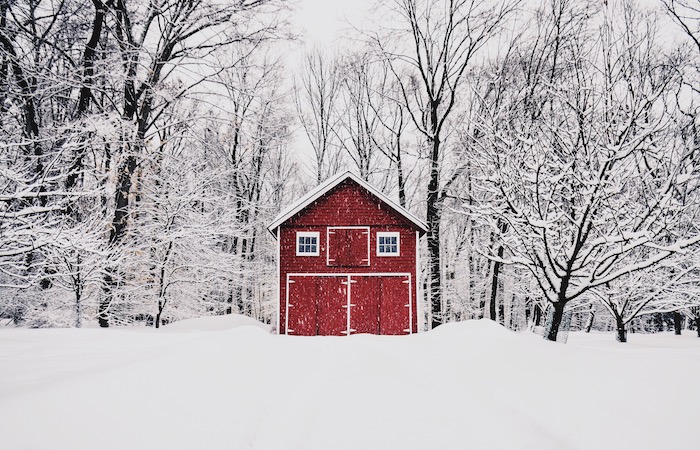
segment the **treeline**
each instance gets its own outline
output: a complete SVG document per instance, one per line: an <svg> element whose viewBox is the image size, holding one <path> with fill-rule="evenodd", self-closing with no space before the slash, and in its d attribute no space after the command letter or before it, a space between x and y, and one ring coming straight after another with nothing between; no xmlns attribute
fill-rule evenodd
<svg viewBox="0 0 700 450"><path fill-rule="evenodd" d="M297 80L297 110L315 151L315 171L319 180L344 164L425 214L429 229L424 250L425 321L431 328L447 321L487 317L516 329L543 324L547 338L556 341L561 322L585 329L614 327L621 342L632 324L635 331L658 331L664 312L698 323L698 173L697 100L699 4L671 1L642 5L635 1L611 2L423 1L401 0L379 9L378 22L355 32L346 50L334 55L311 51Z"/></svg>
<svg viewBox="0 0 700 450"><path fill-rule="evenodd" d="M0 316L32 326L147 322L155 324L201 315L240 312L274 324L277 305L274 243L264 226L287 203L338 170L351 169L425 218L429 228L423 251L423 301L427 328L451 321L489 317L517 330L546 321L548 338L555 340L562 321L580 328L617 328L618 339L625 341L627 330L654 331L673 312L697 323L700 316L698 169L699 9L694 2L666 0L656 3L549 0L538 1L398 0L377 5L376 20L352 31L337 51L309 49L294 71L286 68L282 57L290 48L290 28L279 19L289 13L281 0L249 0L226 5L205 1L165 0L137 6L125 1L30 1L2 2L0 94L3 152L0 161Z"/></svg>
<svg viewBox="0 0 700 450"><path fill-rule="evenodd" d="M271 46L289 36L283 21L284 3L276 0L211 1L30 0L0 2L0 104L2 155L0 162L0 315L30 326L82 325L84 319L102 326L143 321L159 325L162 321L239 310L259 318L271 318L268 280L273 252L260 241L261 226L285 200L280 182L294 169L287 161L289 113L277 103L285 96L282 72Z"/></svg>

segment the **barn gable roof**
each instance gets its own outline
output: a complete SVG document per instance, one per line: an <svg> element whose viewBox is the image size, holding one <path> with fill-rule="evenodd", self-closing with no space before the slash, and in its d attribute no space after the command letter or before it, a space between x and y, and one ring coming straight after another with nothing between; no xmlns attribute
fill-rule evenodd
<svg viewBox="0 0 700 450"><path fill-rule="evenodd" d="M303 196L279 214L268 227L268 231L274 235L274 230L290 218L306 208L319 198L334 188L345 180L350 179L389 206L399 214L405 218L423 233L427 232L427 225L407 210L395 202L358 176L348 171L331 177Z"/></svg>

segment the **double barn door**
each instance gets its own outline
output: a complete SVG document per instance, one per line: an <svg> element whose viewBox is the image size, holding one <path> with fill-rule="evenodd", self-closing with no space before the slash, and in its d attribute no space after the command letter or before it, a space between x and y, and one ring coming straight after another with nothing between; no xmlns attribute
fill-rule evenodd
<svg viewBox="0 0 700 450"><path fill-rule="evenodd" d="M344 335L362 333L393 335L410 333L412 316L410 275L406 274L390 274L388 275L289 275L287 285L288 299L286 333L296 335Z"/></svg>

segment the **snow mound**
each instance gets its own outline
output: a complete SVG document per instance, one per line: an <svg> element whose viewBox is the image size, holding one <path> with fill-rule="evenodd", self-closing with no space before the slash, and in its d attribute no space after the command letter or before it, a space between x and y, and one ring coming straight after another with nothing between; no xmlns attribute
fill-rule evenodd
<svg viewBox="0 0 700 450"><path fill-rule="evenodd" d="M428 332L429 334L438 335L445 334L456 338L463 334L466 337L473 337L477 336L481 339L506 339L511 338L515 339L517 335L512 331L507 329L496 322L488 319L481 319L479 320L471 320L460 322L455 322L444 324Z"/></svg>
<svg viewBox="0 0 700 450"><path fill-rule="evenodd" d="M408 336L303 337L268 335L265 326L245 317L233 315L182 321L147 333L143 327L113 329L6 329L0 332L0 439L2 449L53 449L92 450L98 441L102 450L200 449L407 450L446 449L506 450L645 450L698 448L696 433L688 432L699 424L697 376L700 371L700 339L690 334L633 335L632 344L617 344L613 335L572 333L567 345L549 342L531 333L513 333L489 321L471 321L440 326L434 331ZM165 332L169 330L228 330L232 332Z"/></svg>
<svg viewBox="0 0 700 450"><path fill-rule="evenodd" d="M182 320L167 325L163 329L167 331L225 331L237 328L251 326L260 328L268 332L272 332L272 326L260 322L249 317L238 314L230 314L228 315L214 316Z"/></svg>

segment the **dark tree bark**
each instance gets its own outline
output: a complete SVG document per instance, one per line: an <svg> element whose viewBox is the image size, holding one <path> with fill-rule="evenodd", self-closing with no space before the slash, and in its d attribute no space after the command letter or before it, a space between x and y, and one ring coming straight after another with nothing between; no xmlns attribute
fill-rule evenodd
<svg viewBox="0 0 700 450"><path fill-rule="evenodd" d="M496 307L500 273L503 265L502 261L504 254L504 247L499 244L497 251L497 257L498 259L493 262L493 267L491 283L491 290L489 307L490 319L495 321L497 320ZM497 224L499 232L503 235L507 230L507 223L500 218L498 218Z"/></svg>
<svg viewBox="0 0 700 450"><path fill-rule="evenodd" d="M168 284L165 279L166 273L166 268L172 253L174 242L170 241L168 244L163 260L160 267L159 276L158 306L158 310L155 322L155 327L159 328L162 321L162 314L167 304L168 300L166 293L168 288Z"/></svg>
<svg viewBox="0 0 700 450"><path fill-rule="evenodd" d="M554 309L552 321L546 335L545 334L545 339L552 341L556 341L561 323L562 323L563 314L565 303L561 302L552 303L553 310Z"/></svg>
<svg viewBox="0 0 700 450"><path fill-rule="evenodd" d="M595 316L595 311L592 304L591 305L589 312L588 320L587 320L585 332L589 334L591 330L594 322Z"/></svg>
<svg viewBox="0 0 700 450"><path fill-rule="evenodd" d="M539 305L540 304L535 304L533 310L533 325L536 326L541 326L542 315L542 311Z"/></svg>
<svg viewBox="0 0 700 450"><path fill-rule="evenodd" d="M92 91L94 80L95 71L94 66L97 55L97 49L102 33L107 7L101 0L92 0L95 10L95 14L93 20L91 34L86 44L83 55L82 80L79 99L76 111L73 117L81 117L88 111L92 98Z"/></svg>
<svg viewBox="0 0 700 450"><path fill-rule="evenodd" d="M104 26L107 9L106 5L100 0L92 0L95 9L95 13L92 24L92 30L83 52L81 88L76 109L73 115L73 119L79 119L85 116L89 110L93 97L93 91L95 79L95 62L98 55L97 50ZM84 150L79 148L69 169L65 185L67 190L71 190L77 185L79 177L83 167ZM67 213L70 215L74 212L72 203L68 205Z"/></svg>
<svg viewBox="0 0 700 450"><path fill-rule="evenodd" d="M406 200L405 183L404 172L402 162L401 147L399 142L397 145L396 161L397 182L398 186L399 202L402 207L406 208ZM397 139L400 143L400 136L401 135L397 135Z"/></svg>
<svg viewBox="0 0 700 450"><path fill-rule="evenodd" d="M679 311L674 311L673 314L674 331L675 335L681 335L682 333L682 328L683 320L682 316Z"/></svg>
<svg viewBox="0 0 700 450"><path fill-rule="evenodd" d="M162 319L162 314L165 307L167 303L167 299L159 299L158 302L158 310L155 321L155 328L158 329L160 328Z"/></svg>
<svg viewBox="0 0 700 450"><path fill-rule="evenodd" d="M493 261L493 268L491 280L491 288L489 306L489 319L495 321L497 320L497 300L498 284L499 276L502 264L502 261ZM499 259L503 254L503 247L499 246L498 252Z"/></svg>
<svg viewBox="0 0 700 450"><path fill-rule="evenodd" d="M627 331L622 316L615 314L616 326L616 330L617 334L616 336L616 340L621 343L627 343Z"/></svg>
<svg viewBox="0 0 700 450"><path fill-rule="evenodd" d="M127 228L127 221L129 213L129 194L131 190L133 172L136 170L137 161L135 155L129 155L119 170L118 176L117 187L115 194L115 209L111 225L109 240L109 245L111 249L121 240L125 233ZM116 267L108 267L105 277L105 282L103 290L104 295L100 299L98 307L98 322L100 327L109 327L109 308L113 300L113 293L118 277Z"/></svg>
<svg viewBox="0 0 700 450"><path fill-rule="evenodd" d="M428 227L427 242L429 261L429 276L428 280L429 294L431 301L431 329L439 326L443 321L443 315L441 285L441 263L440 240L440 221L441 217L440 206L437 200L437 175L431 176L431 180L429 184L429 189L427 201L427 223Z"/></svg>

